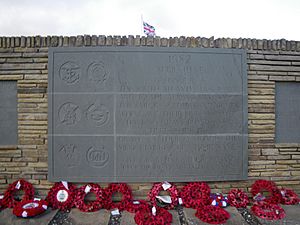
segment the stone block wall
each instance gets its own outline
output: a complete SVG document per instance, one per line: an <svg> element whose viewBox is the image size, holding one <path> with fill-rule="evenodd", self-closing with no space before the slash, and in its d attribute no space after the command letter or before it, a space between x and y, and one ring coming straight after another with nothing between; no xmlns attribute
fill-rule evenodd
<svg viewBox="0 0 300 225"><path fill-rule="evenodd" d="M22 178L32 182L39 195L45 196L49 189L53 184L47 180L47 172L48 168L47 161L48 152L47 147L47 109L48 47L66 46L135 46L160 47L164 48L171 47L198 48L240 48L247 49L248 77L248 95L249 163L248 181L225 182L210 182L210 187L215 191L226 192L233 187L249 189L254 179L264 179L273 180L280 186L292 188L300 194L300 143L280 144L275 144L275 85L276 81L300 82L300 41L272 40L240 39L223 38L219 39L199 37L178 37L170 38L130 36L92 36L87 35L66 37L59 36L9 37L0 37L0 81L7 80L17 80L18 94L18 145L12 146L0 146L0 193L6 189L8 185L17 179ZM144 198L151 187L152 183L135 183L130 184L136 198ZM103 182L101 186L107 186Z"/></svg>

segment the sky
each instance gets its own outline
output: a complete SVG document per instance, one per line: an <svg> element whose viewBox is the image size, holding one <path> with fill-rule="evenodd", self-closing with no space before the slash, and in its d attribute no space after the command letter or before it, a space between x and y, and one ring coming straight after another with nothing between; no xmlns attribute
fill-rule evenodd
<svg viewBox="0 0 300 225"><path fill-rule="evenodd" d="M177 0L43 0L0 0L0 36L15 36L56 35L61 36L82 35L86 34L91 35L142 35L142 19L156 28L156 36L165 37L193 36L222 38L223 37L238 38L275 39L300 40L300 0Z"/></svg>

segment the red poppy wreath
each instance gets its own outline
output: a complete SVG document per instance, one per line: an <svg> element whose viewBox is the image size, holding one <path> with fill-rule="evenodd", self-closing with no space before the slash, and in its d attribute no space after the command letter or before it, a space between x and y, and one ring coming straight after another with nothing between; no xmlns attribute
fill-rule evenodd
<svg viewBox="0 0 300 225"><path fill-rule="evenodd" d="M151 209L138 211L135 216L134 219L137 225L170 225L172 222L172 214L163 208L154 207Z"/></svg>
<svg viewBox="0 0 300 225"><path fill-rule="evenodd" d="M127 209L130 204L132 200L132 194L131 190L126 183L112 183L105 189L104 190L104 195L106 199L105 208L108 209L108 210L118 208L116 209L122 210ZM122 198L120 202L116 203L113 202L112 199L113 194L115 193L118 192L122 194Z"/></svg>
<svg viewBox="0 0 300 225"><path fill-rule="evenodd" d="M28 182L22 179L20 180L18 180L9 185L8 189L7 190L4 195L2 202L5 207L12 208L19 202L14 197L14 195L17 191L22 190L24 191L24 195L23 196L22 201L30 200L33 199L34 193L34 189L31 183Z"/></svg>
<svg viewBox="0 0 300 225"><path fill-rule="evenodd" d="M87 212L93 212L99 210L104 204L103 190L98 184L94 184L92 183L83 186L76 190L75 205L80 211ZM96 195L96 200L88 202L85 202L85 198L90 191Z"/></svg>
<svg viewBox="0 0 300 225"><path fill-rule="evenodd" d="M249 203L249 199L247 194L240 189L231 189L227 197L228 199L229 204L234 207L239 208L246 208Z"/></svg>
<svg viewBox="0 0 300 225"><path fill-rule="evenodd" d="M281 202L281 198L282 198L281 194L275 183L271 181L263 180L258 180L252 185L251 190L251 192L254 200L256 201L258 196L263 197L262 200L269 203L277 204ZM270 196L264 196L262 195L264 191L266 191L270 193Z"/></svg>
<svg viewBox="0 0 300 225"><path fill-rule="evenodd" d="M41 214L47 210L48 204L45 200L25 200L27 201L22 201L16 204L14 208L13 209L13 214L17 216L18 217L29 218L34 217Z"/></svg>
<svg viewBox="0 0 300 225"><path fill-rule="evenodd" d="M206 183L202 182L191 182L183 187L180 193L180 195L183 201L183 205L188 208L197 208L204 205L209 205L210 203L210 188Z"/></svg>
<svg viewBox="0 0 300 225"><path fill-rule="evenodd" d="M175 209L173 208L178 205L178 201L179 193L177 187L173 184L171 184L167 182L164 182L160 183L155 183L152 188L148 194L148 198L152 204L152 205L157 206L157 197L161 191L165 191L169 192L171 200L171 201L165 208L169 210L171 209Z"/></svg>
<svg viewBox="0 0 300 225"><path fill-rule="evenodd" d="M280 188L280 192L282 196L281 203L281 204L288 205L295 205L299 203L300 201L299 197L298 196L293 190L289 189L282 188L281 190Z"/></svg>
<svg viewBox="0 0 300 225"><path fill-rule="evenodd" d="M49 202L49 206L50 206L54 209L59 209L63 211L66 211L70 209L74 206L74 199L76 191L75 192L76 188L75 185L65 182L58 182L53 185L53 186L48 193L46 200Z"/></svg>
<svg viewBox="0 0 300 225"><path fill-rule="evenodd" d="M204 222L211 224L221 224L226 223L226 221L230 218L230 214L225 210L223 208L210 205L206 206L204 206L197 209L196 216L197 217Z"/></svg>
<svg viewBox="0 0 300 225"><path fill-rule="evenodd" d="M150 208L150 206L147 201L143 200L133 200L133 202L132 200L126 209L128 212L132 213L136 213L138 211L142 211L149 210Z"/></svg>
<svg viewBox="0 0 300 225"><path fill-rule="evenodd" d="M251 208L252 212L257 216L260 218L268 220L279 220L284 218L285 217L285 213L284 209L279 206L280 205L264 202L256 202Z"/></svg>

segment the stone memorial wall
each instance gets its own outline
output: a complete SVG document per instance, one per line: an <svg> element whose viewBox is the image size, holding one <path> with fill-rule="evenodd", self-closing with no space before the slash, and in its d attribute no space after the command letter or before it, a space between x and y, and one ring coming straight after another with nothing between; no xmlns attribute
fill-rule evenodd
<svg viewBox="0 0 300 225"><path fill-rule="evenodd" d="M93 182L97 181L122 182L156 182L163 181L236 180L247 179L247 121L247 80L245 51L238 49L201 49L181 48L103 47L83 47L79 48L49 48L49 84L48 88L49 108L49 124L49 178L53 181L63 180ZM216 161L212 165L211 160Z"/></svg>
<svg viewBox="0 0 300 225"><path fill-rule="evenodd" d="M282 135L286 128L284 122L297 124L299 117L291 115L284 110L293 109L297 112L298 87L300 82L300 41L274 40L238 39L223 38L219 39L198 37L150 38L135 36L122 37L118 36L85 36L61 37L55 36L39 37L0 37L0 82L8 81L16 84L17 90L17 143L2 143L0 147L0 193L7 188L7 184L19 178L23 178L33 183L41 195L45 195L53 183L48 178L48 152L48 86L48 67L49 63L48 54L49 47L108 47L117 46L140 47L148 49L161 49L165 52L174 47L181 48L183 52L190 50L195 51L210 50L206 48L215 48L221 51L225 49L244 49L246 53L248 93L248 147L247 151L248 159L248 179L236 181L218 181L210 182L211 188L215 191L226 192L233 187L249 188L254 179L268 179L273 180L279 185L292 188L300 193L300 161L299 126L294 126ZM142 147L143 139L134 137L126 138L114 136L105 138L102 143L111 143L110 138L119 138L122 146L134 151L131 145ZM136 197L144 197L153 184L144 180L130 184ZM77 118L70 120L64 120L65 112L71 109L77 114L78 108L71 104L58 104L54 107L61 107L61 113L57 114L57 119L66 123L80 123ZM134 96L127 95L122 97L115 94L112 98L125 107L123 112L131 110L132 100L143 103ZM133 120L127 120L131 127L129 131L133 134L140 131L147 135L152 133L156 127L139 127L134 123L139 120L138 116ZM163 105L165 102L179 103L186 100L170 100L170 96L161 97L156 101L152 95L139 96L149 102ZM90 162L93 168L99 166L94 151L98 149L91 149L86 152L86 160ZM70 63L62 66L61 78L66 82L76 82L76 76L71 78L65 75L65 71L70 66L76 68L74 64ZM125 128L122 117L129 117L128 113L117 113L116 118L120 123L114 129L123 133ZM147 137L154 147L161 142L177 142L176 137L166 139L151 137ZM93 125L100 126L110 109L109 105L102 109L103 115ZM86 112L81 118L87 121L92 117L89 113L95 109L91 104L86 108ZM225 143L231 143L231 138L225 137L223 141L215 143L227 151ZM294 100L285 103L284 99L289 93L290 88L294 90L292 95ZM160 132L176 132L177 127L168 126L166 130L160 130ZM72 150L75 146L67 145L61 152ZM156 91L148 85L148 90L140 86L140 91ZM200 144L183 138L182 143L195 144ZM203 103L208 102L198 95L195 100ZM126 93L127 85L125 81L123 86L118 89ZM201 144L205 143L209 137L200 137ZM96 78L91 75L90 78L101 84L101 79ZM68 132L62 127L57 127L58 131L63 133ZM91 67L101 68L103 64L91 64ZM107 122L104 130L108 131L112 125ZM216 163L215 158L208 158L212 165ZM177 116L166 113L164 117L171 118ZM240 124L238 116L232 124ZM134 107L141 109L146 105L140 104ZM68 92L69 86L65 84L64 92ZM87 74L91 74L93 70L87 68ZM77 92L85 92L79 86ZM1 98L1 101L6 101L10 98ZM223 107L225 99L218 106ZM203 108L196 106L200 113ZM64 86L57 85L58 90ZM103 186L107 184L98 180ZM195 128L193 123L190 132ZM5 90L1 84L1 91ZM224 164L226 164L226 153L225 157ZM201 83L195 87L201 87ZM9 95L10 91L4 91ZM14 122L13 118L8 121ZM78 143L82 143L78 138Z"/></svg>

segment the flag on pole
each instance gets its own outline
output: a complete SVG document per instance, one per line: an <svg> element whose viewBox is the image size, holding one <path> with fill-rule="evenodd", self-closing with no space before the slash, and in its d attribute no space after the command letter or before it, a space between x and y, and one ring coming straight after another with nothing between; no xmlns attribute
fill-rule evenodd
<svg viewBox="0 0 300 225"><path fill-rule="evenodd" d="M155 28L147 23L143 21L143 25L144 33L148 36L153 36L157 35L155 33Z"/></svg>

